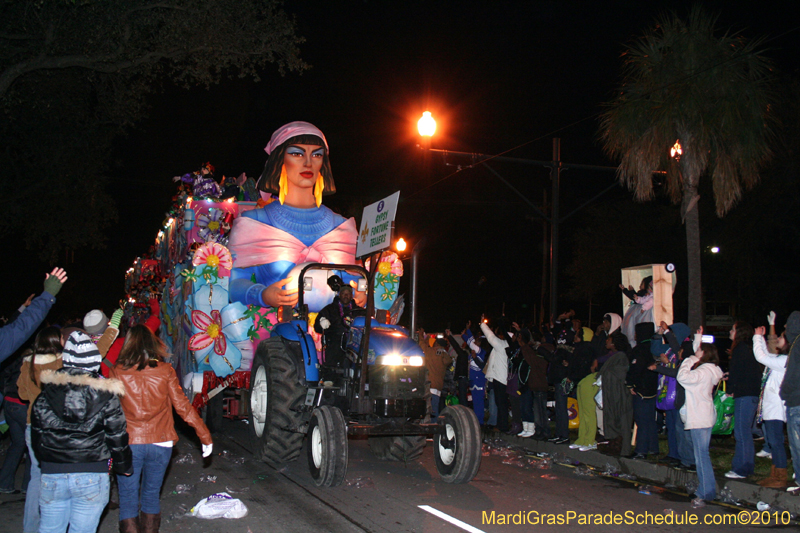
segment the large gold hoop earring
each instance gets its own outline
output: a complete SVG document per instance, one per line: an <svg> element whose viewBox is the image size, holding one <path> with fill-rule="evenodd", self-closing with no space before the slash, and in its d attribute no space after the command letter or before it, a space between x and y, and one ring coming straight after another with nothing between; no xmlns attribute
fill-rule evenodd
<svg viewBox="0 0 800 533"><path fill-rule="evenodd" d="M314 195L316 202L316 206L319 207L321 206L322 198L324 187L324 180L321 171L315 184L314 191Z"/></svg>
<svg viewBox="0 0 800 533"><path fill-rule="evenodd" d="M279 180L279 202L283 205L286 197L288 193L288 176L284 165L281 169L281 172Z"/></svg>

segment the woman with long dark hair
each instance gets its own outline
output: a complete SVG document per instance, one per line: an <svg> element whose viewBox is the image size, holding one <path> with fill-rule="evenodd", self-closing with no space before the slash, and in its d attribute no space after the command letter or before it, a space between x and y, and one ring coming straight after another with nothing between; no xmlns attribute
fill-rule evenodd
<svg viewBox="0 0 800 533"><path fill-rule="evenodd" d="M753 474L755 467L755 453L752 429L756 414L761 388L762 369L755 358L753 350L753 339L754 331L752 325L738 319L730 331L730 337L733 342L731 350L727 391L734 399L734 423L735 449L731 470L724 475L728 478L735 479L742 479Z"/></svg>
<svg viewBox="0 0 800 533"><path fill-rule="evenodd" d="M684 359L678 372L677 380L684 387L686 396L684 406L681 410L681 416L686 430L690 431L699 483L692 504L694 508L704 507L707 500L713 500L716 495L716 484L709 451L712 429L716 420L716 413L713 402L713 389L723 376L723 372L719 367L719 359L717 349L713 344L703 343L693 356Z"/></svg>
<svg viewBox="0 0 800 533"><path fill-rule="evenodd" d="M19 398L28 403L25 437L30 463L30 479L27 487L23 523L23 533L37 533L39 529L39 500L41 477L41 471L39 463L34 453L31 442L31 410L33 403L41 392L40 374L45 370L55 371L62 368L62 346L60 329L56 327L46 327L39 332L31 348L32 353L24 358L17 383Z"/></svg>
<svg viewBox="0 0 800 533"><path fill-rule="evenodd" d="M120 496L120 532L125 533L156 533L160 526L160 492L165 472L171 458L173 445L178 440L172 413L173 408L196 432L202 444L204 458L212 452L212 439L209 431L183 392L173 367L164 361L168 356L165 344L143 325L136 325L127 332L125 342L115 365L111 371L111 377L122 381L126 393L121 402L127 420L129 441L133 456L133 475L129 477L118 476Z"/></svg>

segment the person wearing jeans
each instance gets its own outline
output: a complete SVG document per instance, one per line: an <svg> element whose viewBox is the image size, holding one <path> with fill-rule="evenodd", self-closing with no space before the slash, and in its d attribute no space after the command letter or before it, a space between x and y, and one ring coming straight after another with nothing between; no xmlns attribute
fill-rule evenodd
<svg viewBox="0 0 800 533"><path fill-rule="evenodd" d="M736 442L731 471L725 474L728 478L743 478L752 475L755 469L755 452L754 441L751 428L755 417L758 404L758 396L734 397L734 435ZM731 475L734 472L736 476Z"/></svg>
<svg viewBox="0 0 800 533"><path fill-rule="evenodd" d="M735 449L731 470L724 475L729 479L742 479L753 474L755 467L755 453L752 427L755 417L761 390L762 370L755 358L753 350L753 342L754 330L747 322L737 321L729 332L732 343L727 389L727 393L734 398L734 421Z"/></svg>
<svg viewBox="0 0 800 533"><path fill-rule="evenodd" d="M696 465L696 469L698 478L698 487L695 493L698 499L704 501L709 501L714 499L716 495L716 482L710 456L709 448L712 432L712 427L690 429L692 443ZM699 506L694 500L692 506Z"/></svg>
<svg viewBox="0 0 800 533"><path fill-rule="evenodd" d="M110 479L108 474L103 472L77 472L73 473L55 474L49 473L42 476L40 499L41 505L41 520L40 533L63 533L69 527L69 533L95 533L97 529L102 513L108 502Z"/></svg>
<svg viewBox="0 0 800 533"><path fill-rule="evenodd" d="M112 379L103 379L99 373L102 357L89 336L81 331L74 331L66 342L62 356L63 368L57 371L45 370L40 373L41 392L33 404L31 415L31 439L42 469L40 498L40 533L62 533L69 525L70 533L94 533L109 496L109 460L113 460L113 467L118 474L132 474L132 457L128 442L126 420L118 398L125 393L122 382Z"/></svg>
<svg viewBox="0 0 800 533"><path fill-rule="evenodd" d="M128 430L133 458L133 475L129 477L118 476L120 498L119 529L121 533L158 533L161 524L160 492L165 472L172 454L172 448L178 437L174 427L173 409L188 424L194 428L202 445L203 457L210 457L213 447L210 432L183 392L174 368L163 360L167 357L167 349L163 342L144 325L136 325L128 331L115 366L110 370L110 376L124 383L125 394L121 400L122 408L128 421Z"/></svg>
<svg viewBox="0 0 800 533"><path fill-rule="evenodd" d="M20 493L15 488L16 473L26 448L25 443L25 436L27 405L21 403L19 399L6 394L5 401L5 413L11 439L11 443L7 451L0 473L0 493ZM26 487L30 476L30 468L26 465L22 488Z"/></svg>
<svg viewBox="0 0 800 533"><path fill-rule="evenodd" d="M707 500L713 500L716 495L716 483L709 453L709 447L712 430L716 420L716 414L713 402L712 391L724 374L719 367L719 359L717 349L713 344L702 343L693 356L684 359L679 369L677 379L684 388L686 397L684 407L680 410L685 413L685 426L691 433L698 478L698 487L695 493L696 498L692 500L692 508L703 508ZM699 332L702 336L702 327Z"/></svg>
<svg viewBox="0 0 800 533"><path fill-rule="evenodd" d="M31 349L32 353L24 358L17 383L19 398L28 402L28 407L25 434L25 439L30 460L30 480L27 486L23 523L23 533L37 533L39 529L39 502L41 475L41 469L32 445L31 434L31 411L33 403L41 392L40 383L40 376L43 370L59 370L62 366L61 353L63 349L60 329L55 327L48 327L41 330L37 335Z"/></svg>
<svg viewBox="0 0 800 533"><path fill-rule="evenodd" d="M139 517L140 509L142 514L155 515L160 515L160 492L164 476L172 455L172 446L162 446L155 444L130 444L133 460L134 475L128 477L122 476L118 477L119 489L121 496L119 514L122 521L126 518Z"/></svg>

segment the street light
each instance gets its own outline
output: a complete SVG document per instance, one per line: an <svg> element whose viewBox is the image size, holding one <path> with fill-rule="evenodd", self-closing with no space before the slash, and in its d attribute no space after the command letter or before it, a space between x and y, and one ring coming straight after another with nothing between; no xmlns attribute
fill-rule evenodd
<svg viewBox="0 0 800 533"><path fill-rule="evenodd" d="M395 249L399 252L403 252L407 249L407 245L406 241L402 238L401 238L396 242L395 247Z"/></svg>
<svg viewBox="0 0 800 533"><path fill-rule="evenodd" d="M421 136L426 137L432 137L436 130L436 122L431 115L431 112L425 111L421 117L418 122L418 131Z"/></svg>
<svg viewBox="0 0 800 533"><path fill-rule="evenodd" d="M682 148L678 139L676 142L672 147L670 151L671 157L676 159L676 161L680 161L680 158L682 154Z"/></svg>
<svg viewBox="0 0 800 533"><path fill-rule="evenodd" d="M710 252L715 254L719 253L720 249L719 247L715 246L714 246L710 248Z"/></svg>

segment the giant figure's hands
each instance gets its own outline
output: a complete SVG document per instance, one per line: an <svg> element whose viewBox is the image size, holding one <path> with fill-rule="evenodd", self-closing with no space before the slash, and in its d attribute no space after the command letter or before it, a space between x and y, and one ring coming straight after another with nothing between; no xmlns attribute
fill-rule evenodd
<svg viewBox="0 0 800 533"><path fill-rule="evenodd" d="M271 307L277 307L281 305L286 305L295 306L298 300L298 290L296 286L293 288L287 289L283 289L283 286L292 281L294 278L286 278L274 283L262 291L262 298L266 306Z"/></svg>

